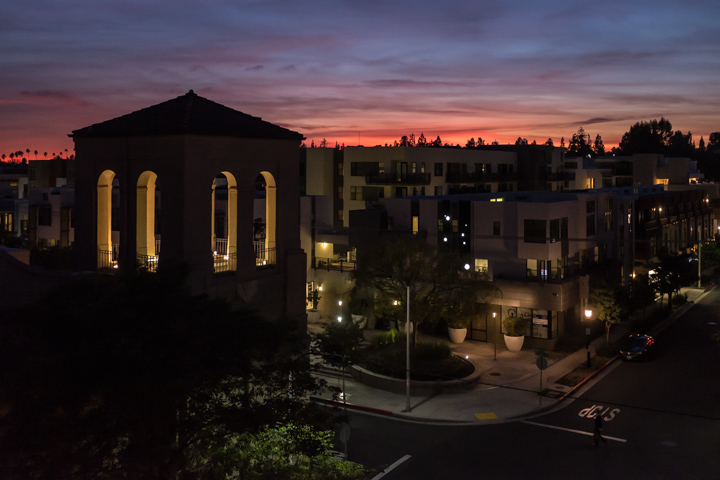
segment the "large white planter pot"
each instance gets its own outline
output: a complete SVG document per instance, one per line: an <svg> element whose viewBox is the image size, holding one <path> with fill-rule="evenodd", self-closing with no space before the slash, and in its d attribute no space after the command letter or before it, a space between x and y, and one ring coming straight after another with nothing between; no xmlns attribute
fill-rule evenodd
<svg viewBox="0 0 720 480"><path fill-rule="evenodd" d="M521 350L524 342L524 336L510 336L503 333L506 346L508 350L513 352L517 352Z"/></svg>
<svg viewBox="0 0 720 480"><path fill-rule="evenodd" d="M457 344L463 343L466 337L467 332L467 328L454 328L448 327L448 332L451 342Z"/></svg>
<svg viewBox="0 0 720 480"><path fill-rule="evenodd" d="M364 328L366 326L367 322L367 317L363 315L361 315L351 314L352 320L355 324L359 325L360 328Z"/></svg>
<svg viewBox="0 0 720 480"><path fill-rule="evenodd" d="M311 309L306 311L309 323L318 323L320 319L321 313L319 310L313 309Z"/></svg>

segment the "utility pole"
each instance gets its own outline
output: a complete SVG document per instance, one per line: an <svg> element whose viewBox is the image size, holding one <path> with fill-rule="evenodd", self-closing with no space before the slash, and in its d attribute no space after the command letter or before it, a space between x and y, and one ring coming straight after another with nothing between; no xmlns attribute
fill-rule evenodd
<svg viewBox="0 0 720 480"><path fill-rule="evenodd" d="M407 307L406 330L406 408L406 412L411 412L410 397L410 333L410 288L408 285L407 290L407 296L406 303Z"/></svg>

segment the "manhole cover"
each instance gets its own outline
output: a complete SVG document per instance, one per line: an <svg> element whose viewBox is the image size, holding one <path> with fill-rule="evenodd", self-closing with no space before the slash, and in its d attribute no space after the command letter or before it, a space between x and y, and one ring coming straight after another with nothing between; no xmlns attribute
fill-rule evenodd
<svg viewBox="0 0 720 480"><path fill-rule="evenodd" d="M491 376L500 376L501 374L497 372L492 372L488 374Z"/></svg>

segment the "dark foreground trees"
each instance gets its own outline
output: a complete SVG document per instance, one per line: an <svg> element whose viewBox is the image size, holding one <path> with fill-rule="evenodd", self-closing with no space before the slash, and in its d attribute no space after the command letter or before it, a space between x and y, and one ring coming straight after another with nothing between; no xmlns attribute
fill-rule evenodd
<svg viewBox="0 0 720 480"><path fill-rule="evenodd" d="M246 451L243 442L250 442L270 425L330 425L302 398L322 387L310 374L308 360L294 326L267 322L248 312L233 311L224 303L191 296L181 288L183 275L140 274L120 281L76 281L26 311L3 316L0 326L0 478L10 479L40 479L131 478L135 479L224 478L235 471L236 478L265 478L262 472L240 472L242 465L255 465L237 453ZM328 457L327 444L315 441L316 450L301 453ZM293 429L308 437L304 428Z"/></svg>

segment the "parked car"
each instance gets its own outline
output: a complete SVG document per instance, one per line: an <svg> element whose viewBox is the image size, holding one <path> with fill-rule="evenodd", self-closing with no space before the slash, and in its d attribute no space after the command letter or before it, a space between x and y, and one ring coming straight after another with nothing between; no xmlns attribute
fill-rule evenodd
<svg viewBox="0 0 720 480"><path fill-rule="evenodd" d="M631 334L623 339L620 344L620 354L623 360L637 360L642 358L646 358L655 350L655 340L651 336L644 334Z"/></svg>

